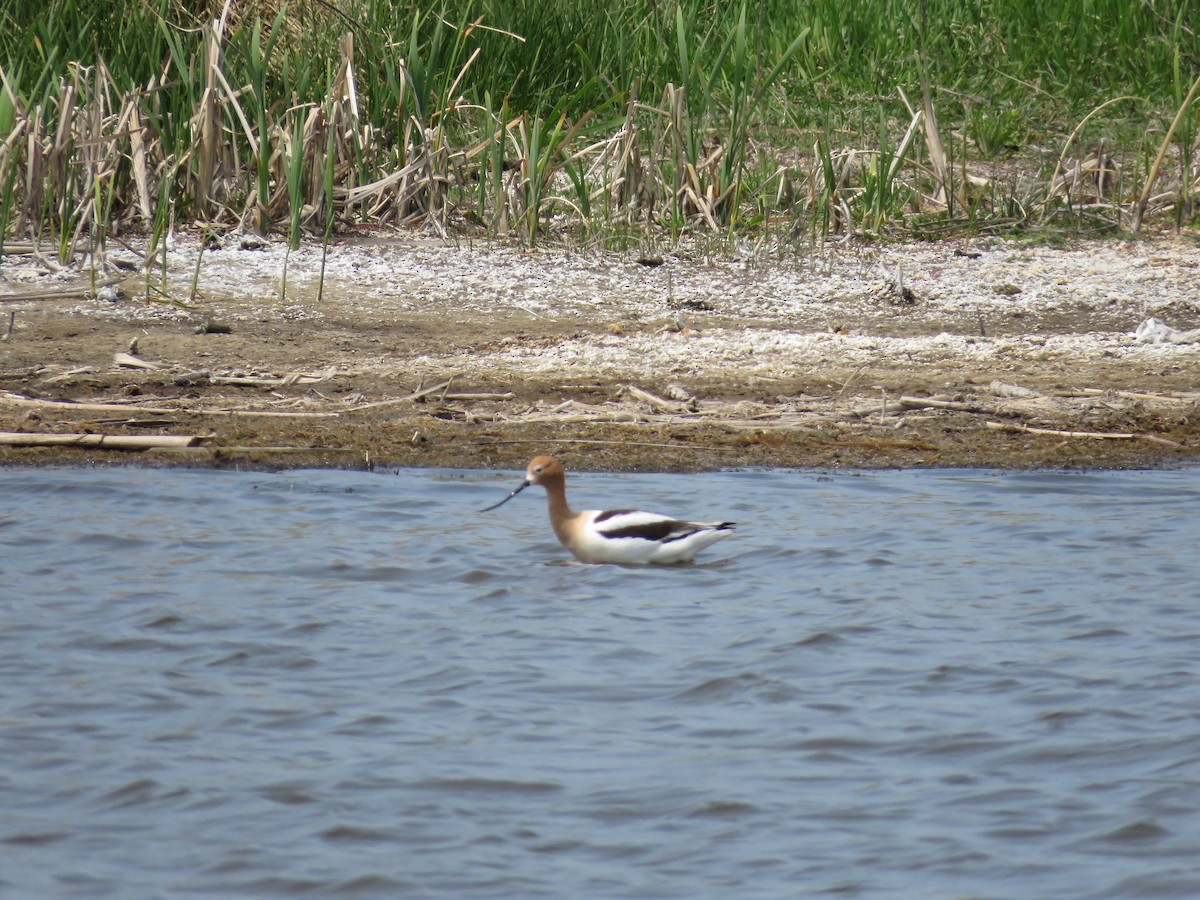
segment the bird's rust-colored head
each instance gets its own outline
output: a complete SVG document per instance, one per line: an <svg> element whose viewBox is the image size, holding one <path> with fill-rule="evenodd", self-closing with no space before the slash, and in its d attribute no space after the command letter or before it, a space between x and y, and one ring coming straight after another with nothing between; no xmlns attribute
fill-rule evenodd
<svg viewBox="0 0 1200 900"><path fill-rule="evenodd" d="M480 511L487 512L495 509L507 502L527 487L531 485L545 485L565 481L565 471L559 462L550 456L537 456L527 466L525 481L499 502Z"/></svg>
<svg viewBox="0 0 1200 900"><path fill-rule="evenodd" d="M554 458L547 456L538 456L531 461L526 470L526 480L528 484L542 485L557 479L565 479L565 471L560 463Z"/></svg>

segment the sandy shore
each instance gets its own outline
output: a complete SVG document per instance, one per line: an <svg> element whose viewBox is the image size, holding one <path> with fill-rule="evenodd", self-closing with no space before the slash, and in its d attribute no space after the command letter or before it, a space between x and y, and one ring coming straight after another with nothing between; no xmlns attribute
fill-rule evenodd
<svg viewBox="0 0 1200 900"><path fill-rule="evenodd" d="M1200 344L1186 331L1200 327L1200 244L1189 235L1047 247L990 239L914 244L838 244L797 252L679 247L650 252L576 253L389 233L346 238L330 249L320 301L321 248L308 245L287 258L287 296L280 297L286 247L278 242L244 250L235 236L203 254L194 304L144 299L144 275L132 274L109 295L90 300L80 271L54 272L31 256L7 256L0 273L0 431L31 436L5 440L34 443L53 434L105 435L100 447L0 445L0 463L31 464L103 461L252 466L521 466L534 453L555 452L575 468L690 469L735 466L1150 466L1194 460L1200 447ZM171 297L188 299L200 244L180 235L167 258ZM121 452L108 443L133 436L192 436L194 445ZM113 249L110 259L137 260L134 254Z"/></svg>

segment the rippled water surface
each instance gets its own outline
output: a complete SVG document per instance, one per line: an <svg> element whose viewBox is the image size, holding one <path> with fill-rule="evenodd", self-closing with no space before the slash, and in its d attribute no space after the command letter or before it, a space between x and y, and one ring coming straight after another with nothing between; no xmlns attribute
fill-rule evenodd
<svg viewBox="0 0 1200 900"><path fill-rule="evenodd" d="M368 896L773 898L833 893L850 897L1200 897L1200 473L746 472L677 476L578 475L569 483L577 506L622 504L739 521L739 532L688 567L639 569L571 564L551 536L539 490L484 516L475 512L515 487L520 474L413 471L390 473L0 469L0 894L4 897Z"/></svg>

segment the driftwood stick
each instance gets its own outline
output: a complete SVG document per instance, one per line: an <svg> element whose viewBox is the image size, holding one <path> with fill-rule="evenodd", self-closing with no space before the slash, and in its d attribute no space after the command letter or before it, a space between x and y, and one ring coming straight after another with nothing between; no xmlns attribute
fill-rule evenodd
<svg viewBox="0 0 1200 900"><path fill-rule="evenodd" d="M0 293L0 303L9 302L21 302L41 300L77 299L90 297L93 289L90 284L82 284L54 290L48 290L6 293ZM116 276L105 277L96 281L95 288L104 287L122 282L129 276L123 273Z"/></svg>
<svg viewBox="0 0 1200 900"><path fill-rule="evenodd" d="M273 387L284 386L285 379L278 377L229 376L228 376L210 376L208 379L209 383L238 387Z"/></svg>
<svg viewBox="0 0 1200 900"><path fill-rule="evenodd" d="M861 419L876 416L881 418L901 415L906 408L911 409L917 407L906 407L898 405L891 407L886 406L886 396L883 404L874 403L850 410L845 413L845 419Z"/></svg>
<svg viewBox="0 0 1200 900"><path fill-rule="evenodd" d="M178 424L177 420L168 418L147 417L143 418L125 417L109 417L84 420L87 427L98 427L119 426L130 428L159 428Z"/></svg>
<svg viewBox="0 0 1200 900"><path fill-rule="evenodd" d="M130 353L123 352L114 353L114 364L121 367L154 370L159 370L163 368L162 364L142 359Z"/></svg>
<svg viewBox="0 0 1200 900"><path fill-rule="evenodd" d="M624 386L624 390L631 398L647 403L656 408L666 412L676 413L687 412L685 404L666 400L631 384Z"/></svg>
<svg viewBox="0 0 1200 900"><path fill-rule="evenodd" d="M0 432L0 445L22 447L55 446L83 446L117 450L140 451L155 448L167 448L193 447L198 445L203 438L193 435L184 435L180 436L80 434L44 434Z"/></svg>
<svg viewBox="0 0 1200 900"><path fill-rule="evenodd" d="M336 370L326 370L318 373L295 373L284 376L224 376L214 375L209 377L209 383L242 387L274 387L323 383L336 375Z"/></svg>
<svg viewBox="0 0 1200 900"><path fill-rule="evenodd" d="M848 377L834 396L834 400L840 400L850 386L868 365L867 363L863 363Z"/></svg>
<svg viewBox="0 0 1200 900"><path fill-rule="evenodd" d="M192 409L184 407L182 411L200 415L205 415L218 417L225 416L238 417L297 418L335 418L340 414L336 412L299 411L260 410L209 408L202 408Z"/></svg>
<svg viewBox="0 0 1200 900"><path fill-rule="evenodd" d="M766 421L761 418L741 419L717 419L703 424L722 428L732 431L739 431L748 430L766 432L796 430L810 430L814 422L813 417L799 416L781 417L771 421Z"/></svg>
<svg viewBox="0 0 1200 900"><path fill-rule="evenodd" d="M1087 439L1133 439L1139 436L1134 433L1095 432L1051 429L988 421L985 426L992 429L1021 433Z"/></svg>
<svg viewBox="0 0 1200 900"><path fill-rule="evenodd" d="M428 395L447 389L457 375L453 375L444 381L429 387L419 389L403 397L355 405L349 408L346 412L357 412L369 409L378 408L408 402L413 402Z"/></svg>
<svg viewBox="0 0 1200 900"><path fill-rule="evenodd" d="M1196 393L1185 393L1176 395L1162 394L1154 394L1141 392L1092 388L1085 388L1077 390L1054 391L1054 396L1066 398L1093 397L1110 395L1122 399L1177 403L1195 401L1200 395Z"/></svg>
<svg viewBox="0 0 1200 900"><path fill-rule="evenodd" d="M510 400L515 398L515 394L511 392L506 392L502 393L450 393L445 395L442 399L449 401L495 401Z"/></svg>
<svg viewBox="0 0 1200 900"><path fill-rule="evenodd" d="M137 412L143 414L177 414L182 410L175 408L141 406L133 404L90 402L75 402L34 399L7 392L0 392L0 402L11 405L41 409L61 409L91 412Z"/></svg>
<svg viewBox="0 0 1200 900"><path fill-rule="evenodd" d="M1181 449L1186 449L1186 445L1174 441L1160 436L1147 434L1138 435L1141 439L1171 447Z"/></svg>
<svg viewBox="0 0 1200 900"><path fill-rule="evenodd" d="M141 414L178 415L182 412L198 415L221 416L245 416L311 418L335 418L340 414L336 412L258 410L195 408L184 405L174 408L142 406L134 404L78 402L33 399L6 392L0 392L0 403L40 409L52 409L88 412L135 412Z"/></svg>
<svg viewBox="0 0 1200 900"><path fill-rule="evenodd" d="M598 413L517 417L513 420L525 424L542 424L546 423L563 424L584 424L595 423L618 424L644 424L657 420L650 416L627 411L619 411L611 413Z"/></svg>
<svg viewBox="0 0 1200 900"><path fill-rule="evenodd" d="M1142 439L1177 448L1184 448L1183 444L1168 439L1153 435L1134 433L1095 432L1052 429L1041 428L989 421L985 423L986 427L998 430L1021 433L1083 439L1114 439L1121 440Z"/></svg>
<svg viewBox="0 0 1200 900"><path fill-rule="evenodd" d="M929 408L988 415L1004 415L1004 413L993 408L953 401L938 400L933 398L920 398L908 396L901 396L898 402L900 407L904 409L918 409Z"/></svg>
<svg viewBox="0 0 1200 900"><path fill-rule="evenodd" d="M40 384L50 384L66 380L70 380L79 375L84 374L90 374L96 371L95 367L87 366L82 366L67 370L57 374L40 379Z"/></svg>

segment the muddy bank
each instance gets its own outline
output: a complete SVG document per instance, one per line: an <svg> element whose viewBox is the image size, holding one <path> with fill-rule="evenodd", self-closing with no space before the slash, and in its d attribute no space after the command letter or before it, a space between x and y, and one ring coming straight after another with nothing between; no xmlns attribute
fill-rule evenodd
<svg viewBox="0 0 1200 900"><path fill-rule="evenodd" d="M7 256L0 275L0 432L30 436L5 440L32 443L53 434L195 438L194 446L125 451L101 447L0 445L0 462L10 464L102 462L255 466L521 466L535 453L552 452L576 468L681 470L733 466L1150 466L1195 460L1200 446L1200 346L1185 332L1200 325L1200 248L1190 235L1040 248L993 240L911 245L834 245L816 252L708 254L696 246L671 251L588 254L439 241L409 234L359 236L336 245L325 262L324 296L316 297L322 262L320 247L305 247L288 257L286 293L280 296L285 249L277 243L244 250L233 236L200 259L196 298L186 306L145 297L145 276L132 274L98 299L85 298L79 272L53 272L32 256ZM169 294L189 299L200 245L185 235L168 256ZM1176 330L1151 331L1135 332L1150 317Z"/></svg>

